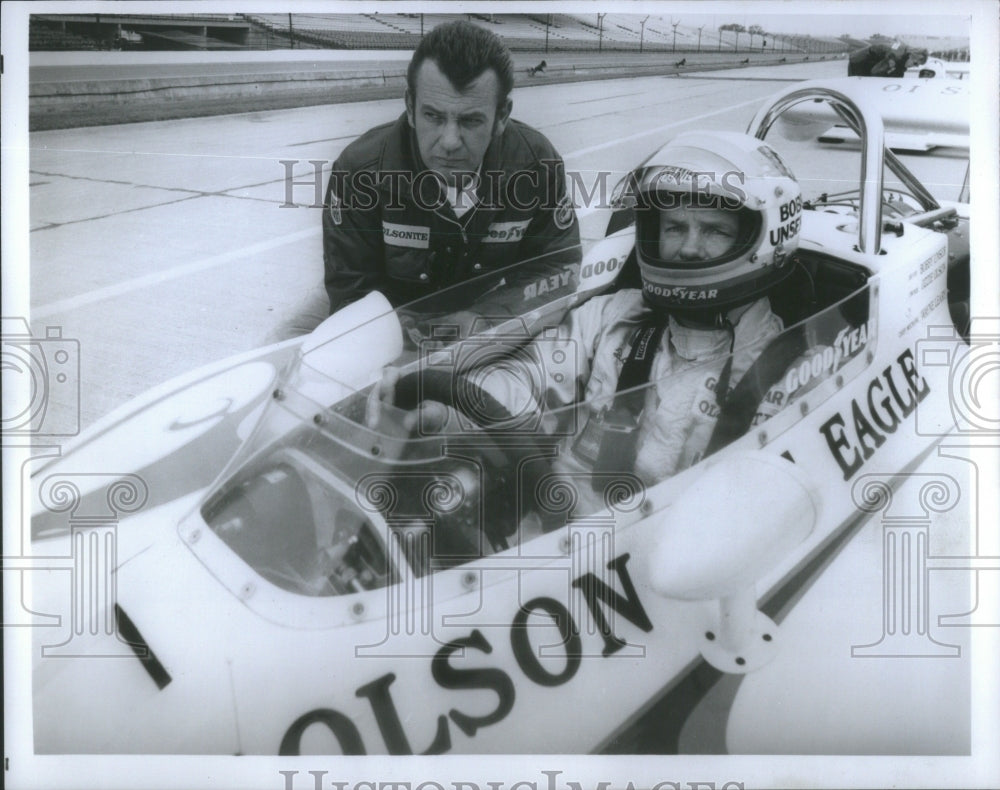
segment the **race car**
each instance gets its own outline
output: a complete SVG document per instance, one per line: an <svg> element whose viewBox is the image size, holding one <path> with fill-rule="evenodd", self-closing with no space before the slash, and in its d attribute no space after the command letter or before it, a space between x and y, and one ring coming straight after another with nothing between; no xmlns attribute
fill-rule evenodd
<svg viewBox="0 0 1000 790"><path fill-rule="evenodd" d="M47 560L35 567L25 606L50 625L34 629L33 711L36 754L307 754L574 753L629 750L643 727L644 751L680 752L679 728L719 677L744 678L796 646L783 638L782 620L869 513L857 505L866 471L908 469L953 427L947 365L924 363L929 326L937 358L960 359L968 347L968 206L939 203L885 147L880 112L848 89L813 84L784 90L759 111L749 130L762 140L785 110L817 100L828 102L860 135L862 164L856 189L803 201L798 272L771 301L790 335L824 350L782 374L799 398L687 470L649 487L632 474L559 470L559 443L582 427L583 402L558 412L561 435L549 433L534 410L507 416L499 430L493 405L472 382L492 365L573 376L571 361L553 352L539 361L522 353L528 341L543 349L552 320L596 294L620 288L628 276L634 234L626 201L612 207L607 236L584 251L576 294L464 336L448 324L428 333L414 332L413 305L395 310L377 293L338 311L310 335L247 353L164 384L103 419L30 476L32 555ZM420 429L418 402L445 402L461 416L465 430L444 436ZM375 403L387 365L399 372L395 404ZM681 690L687 701L665 721L661 701ZM884 195L883 164L893 170L904 187ZM872 747L893 754L897 733ZM724 728L730 709L709 707Z"/></svg>
<svg viewBox="0 0 1000 790"><path fill-rule="evenodd" d="M904 76L909 78L930 79L956 79L961 80L969 78L971 64L967 61L945 61L939 58L930 57L923 65L908 68Z"/></svg>
<svg viewBox="0 0 1000 790"><path fill-rule="evenodd" d="M877 107L885 125L887 146L894 151L926 152L938 148L969 149L970 88L968 82L948 79L926 79L867 77L847 77L823 81L825 85L865 97ZM802 103L789 111L782 120L783 128L801 139L812 138L827 144L858 143L858 137L855 131L837 115L831 107L822 102Z"/></svg>

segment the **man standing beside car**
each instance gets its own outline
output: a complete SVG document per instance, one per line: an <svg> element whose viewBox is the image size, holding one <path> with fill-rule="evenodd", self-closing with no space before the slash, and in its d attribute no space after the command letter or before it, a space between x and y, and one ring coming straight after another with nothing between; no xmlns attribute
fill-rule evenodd
<svg viewBox="0 0 1000 790"><path fill-rule="evenodd" d="M511 55L498 36L467 21L439 25L421 40L408 66L405 113L393 122L373 128L351 143L335 162L326 192L323 227L326 302L320 311L318 294L295 332L310 331L321 319L373 291L381 291L395 307L425 296L424 312L444 314L466 334L476 318L520 315L575 289L576 267L580 260L578 223L566 187L563 160L540 132L510 117L514 77ZM434 300L433 295L452 285L473 280L469 287ZM521 261L526 263L502 274L498 271ZM527 287L545 281L544 289ZM545 294L528 300L528 293Z"/></svg>

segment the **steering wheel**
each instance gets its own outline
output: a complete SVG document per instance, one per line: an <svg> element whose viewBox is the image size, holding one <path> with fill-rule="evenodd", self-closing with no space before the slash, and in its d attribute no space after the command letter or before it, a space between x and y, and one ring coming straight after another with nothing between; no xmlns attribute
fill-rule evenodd
<svg viewBox="0 0 1000 790"><path fill-rule="evenodd" d="M515 418L506 407L469 377L454 375L452 371L435 368L426 368L401 377L395 387L395 406L410 411L417 409L422 401L436 401L454 409L480 429L463 433L441 435L452 448L468 448L482 461L484 489L478 496L488 495L496 507L485 508L481 511L488 514L481 527L496 551L508 548L507 539L516 532L522 513L519 507L526 494L533 501L541 480L552 471L552 461L556 455L557 438L540 433L510 430ZM540 509L531 508L543 516L543 528L552 529ZM441 459L435 459L435 467L441 468Z"/></svg>

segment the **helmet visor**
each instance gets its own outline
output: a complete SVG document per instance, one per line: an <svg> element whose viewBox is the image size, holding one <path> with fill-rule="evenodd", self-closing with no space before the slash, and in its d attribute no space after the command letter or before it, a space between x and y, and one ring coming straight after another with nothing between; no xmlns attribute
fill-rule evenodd
<svg viewBox="0 0 1000 790"><path fill-rule="evenodd" d="M639 196L636 212L637 243L642 260L648 265L676 270L699 270L725 264L745 256L756 247L762 226L761 214L743 206L736 207L720 197L659 190Z"/></svg>

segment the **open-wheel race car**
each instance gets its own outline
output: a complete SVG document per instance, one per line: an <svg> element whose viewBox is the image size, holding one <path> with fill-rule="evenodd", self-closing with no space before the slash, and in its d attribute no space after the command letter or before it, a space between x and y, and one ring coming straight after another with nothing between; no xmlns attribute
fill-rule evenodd
<svg viewBox="0 0 1000 790"><path fill-rule="evenodd" d="M781 622L837 550L869 515L859 485L867 471L911 469L953 425L946 365L924 365L920 351L933 326L935 349L953 360L965 353L969 319L968 206L939 203L884 145L880 114L851 93L815 84L784 90L759 111L748 131L762 140L786 108L825 100L862 140L857 186L807 199L794 209L801 236L792 271L769 297L785 328L759 355L791 396L762 424L751 419L768 387L744 387L727 435L696 463L661 480L565 458L584 432L592 405L585 400L553 409L502 410L488 392L492 369L537 378L579 374L552 331L560 316L596 296L628 286L634 238L627 201L610 214L608 235L584 250L574 293L462 336L444 324L427 333L414 332L413 306L396 310L374 293L334 314L310 335L238 356L165 383L100 421L31 476L33 554L74 557L74 567L34 572L29 610L64 625L35 629L33 684L34 741L36 753L318 754L670 752L698 749L679 737L685 722L720 677L747 676L794 646ZM457 422L454 431L423 430L421 402L444 403ZM387 365L396 372L394 400L380 397ZM871 750L894 752L899 732L889 732ZM902 183L888 197L883 187L884 166ZM722 730L730 709L713 707ZM630 441L625 425L610 440Z"/></svg>

